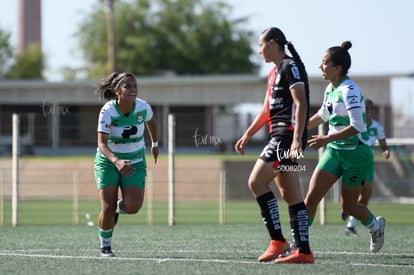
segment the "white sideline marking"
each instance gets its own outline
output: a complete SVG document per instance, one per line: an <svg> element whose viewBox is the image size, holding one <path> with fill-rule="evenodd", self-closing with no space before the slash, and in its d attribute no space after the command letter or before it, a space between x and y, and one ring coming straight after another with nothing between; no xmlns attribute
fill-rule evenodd
<svg viewBox="0 0 414 275"><path fill-rule="evenodd" d="M274 264L273 262L265 263L261 263L254 260L233 260L231 259L227 260L223 259L181 258L175 258L163 257L157 258L127 257L108 257L108 258L97 256L77 256L63 255L41 254L31 254L34 252L43 252L48 253L60 251L65 251L63 250L17 250L21 253L17 253L9 250L10 251L0 251L0 257L4 256L9 257L13 256L16 257L41 258L60 259L94 259L107 260L130 261L154 261L161 264L168 262L195 262L218 263L254 264L262 265L263 264ZM401 268L406 267L404 268L414 269L414 264L378 264L362 262L361 263L355 262L350 263L346 261L346 265L355 266L389 267ZM359 253L344 251L331 252L327 251L314 251L314 254L344 255L346 254L371 256L375 255L372 253ZM319 262L316 257L316 264L328 265L331 264L345 264L345 262L330 260ZM393 256L405 256L414 257L414 254L393 253L382 254L380 255ZM182 252L195 252L193 251L178 250L180 251L162 251L165 252L173 253ZM237 253L241 252L245 253L245 251L227 251L230 253Z"/></svg>
<svg viewBox="0 0 414 275"><path fill-rule="evenodd" d="M155 261L159 263L162 263L170 261L180 262L198 262L221 263L230 263L251 264L262 264L254 261L240 261L234 260L212 259L206 259L184 258L150 258L128 257L111 257L89 256L80 256L58 255L35 254L13 253L5 253L0 251L0 257L3 256L27 257L40 258L65 259L100 259L105 260L140 261Z"/></svg>

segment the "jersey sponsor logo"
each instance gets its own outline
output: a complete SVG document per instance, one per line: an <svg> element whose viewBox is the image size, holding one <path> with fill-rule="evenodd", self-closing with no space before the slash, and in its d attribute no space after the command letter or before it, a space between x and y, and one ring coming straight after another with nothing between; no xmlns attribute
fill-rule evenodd
<svg viewBox="0 0 414 275"><path fill-rule="evenodd" d="M284 107L283 102L283 98L279 97L275 97L277 98L271 98L269 102L270 102L270 108L271 110L275 109L279 109Z"/></svg>
<svg viewBox="0 0 414 275"><path fill-rule="evenodd" d="M358 98L360 98L356 95L348 95L347 98L350 105L359 104Z"/></svg>
<svg viewBox="0 0 414 275"><path fill-rule="evenodd" d="M279 84L279 83L281 79L281 77L279 73L276 75L276 78L274 83L275 85Z"/></svg>
<svg viewBox="0 0 414 275"><path fill-rule="evenodd" d="M300 75L298 67L297 68L296 64L293 63L291 69L292 74L295 79L300 79Z"/></svg>
<svg viewBox="0 0 414 275"><path fill-rule="evenodd" d="M104 120L103 120L99 122L102 126L102 128L107 129L109 129L107 130L111 129L111 125Z"/></svg>
<svg viewBox="0 0 414 275"><path fill-rule="evenodd" d="M133 135L137 134L138 130L139 129L135 126L131 126L129 127L125 127L123 132L122 133L122 137L125 138L129 138Z"/></svg>
<svg viewBox="0 0 414 275"><path fill-rule="evenodd" d="M273 86L272 89L273 92L282 91L284 90L284 88L280 86Z"/></svg>
<svg viewBox="0 0 414 275"><path fill-rule="evenodd" d="M332 102L328 101L325 103L325 107L329 112L331 115L333 112L333 106Z"/></svg>

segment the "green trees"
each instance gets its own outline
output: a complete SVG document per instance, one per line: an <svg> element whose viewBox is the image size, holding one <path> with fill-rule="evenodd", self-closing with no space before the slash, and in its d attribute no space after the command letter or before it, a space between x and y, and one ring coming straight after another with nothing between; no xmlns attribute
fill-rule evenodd
<svg viewBox="0 0 414 275"><path fill-rule="evenodd" d="M238 27L247 22L247 18L241 18L231 21L229 19L232 11L231 7L224 3L198 0L145 0L123 1L117 0L114 4L114 36L116 69L120 71L129 71L139 75L151 75L166 71L171 71L177 74L215 74L238 73L255 73L258 68L258 62L254 62L252 49L253 33L242 29ZM93 78L108 74L107 56L107 28L105 11L101 5L94 12L86 17L81 24L77 34L80 43L80 47L87 64L85 69L88 77Z"/></svg>
<svg viewBox="0 0 414 275"><path fill-rule="evenodd" d="M10 69L5 75L6 78L11 79L43 79L42 75L44 68L44 57L41 51L41 46L37 43L31 43L24 52L16 56L15 62Z"/></svg>
<svg viewBox="0 0 414 275"><path fill-rule="evenodd" d="M247 17L232 19L232 7L227 4L213 0L112 0L114 5L114 25L115 67L117 71L129 71L139 75L153 75L167 72L182 75L223 74L254 73L258 71L260 63L251 46L255 41L254 34L250 31L243 28L247 26ZM79 51L84 61L85 66L81 68L73 68L64 65L60 68L60 72L64 79L71 80L78 78L97 78L109 74L108 57L108 46L107 37L108 33L106 11L103 1L97 0L93 11L85 16L77 29L76 37L79 42ZM13 79L43 79L42 74L46 66L46 59L38 44L29 45L23 54L15 55L10 42L10 33L0 29L0 78ZM61 22L66 25L71 22Z"/></svg>
<svg viewBox="0 0 414 275"><path fill-rule="evenodd" d="M11 34L1 29L0 30L0 78L4 77L6 72L8 71L12 61L13 56L13 52L12 48L10 44L10 38Z"/></svg>
<svg viewBox="0 0 414 275"><path fill-rule="evenodd" d="M0 29L0 78L13 79L42 79L42 73L44 69L44 57L41 51L40 45L36 43L29 45L26 50L22 53L16 56L13 54L13 50L10 41L10 34L6 31Z"/></svg>

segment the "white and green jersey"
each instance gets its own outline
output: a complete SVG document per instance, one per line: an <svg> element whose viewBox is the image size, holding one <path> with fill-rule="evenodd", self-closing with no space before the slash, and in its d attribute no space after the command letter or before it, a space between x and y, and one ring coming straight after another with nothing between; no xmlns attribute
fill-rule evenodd
<svg viewBox="0 0 414 275"><path fill-rule="evenodd" d="M139 162L144 160L145 148L144 136L145 122L149 121L154 116L150 105L143 100L137 98L131 111L129 114L125 115L120 112L117 102L114 100L107 102L102 108L99 117L98 127L97 131L102 133L109 134L108 143L108 147L121 159L127 159L134 163ZM105 157L101 153L98 147L98 155Z"/></svg>
<svg viewBox="0 0 414 275"><path fill-rule="evenodd" d="M375 120L372 119L370 124L368 125L367 126L367 130L369 138L369 142L368 140L369 145L373 147L375 144L377 139L378 140L382 140L386 139L385 132L383 127L380 123Z"/></svg>
<svg viewBox="0 0 414 275"><path fill-rule="evenodd" d="M352 136L345 139L331 142L327 146L337 149L344 150L353 150L361 142L368 145L368 135L366 127L366 114L363 94L356 82L347 77L345 77L335 90L330 82L325 91L323 103L318 112L319 116L325 121L329 121L329 129L328 134L330 134L338 132L350 125L351 125L360 132L356 135Z"/></svg>

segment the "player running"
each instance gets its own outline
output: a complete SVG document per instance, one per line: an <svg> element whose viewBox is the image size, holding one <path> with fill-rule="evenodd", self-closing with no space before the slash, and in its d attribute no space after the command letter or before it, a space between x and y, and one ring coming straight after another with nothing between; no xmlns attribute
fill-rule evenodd
<svg viewBox="0 0 414 275"><path fill-rule="evenodd" d="M353 45L348 40L341 45L329 48L324 54L320 67L323 78L330 81L325 91L322 105L318 112L310 118L308 125L310 130L325 122L329 122L329 130L327 135L314 135L307 141L310 148L317 149L326 145L326 149L313 173L305 199L305 203L308 209L311 225L315 215L318 204L335 182L342 177L341 202L342 211L357 218L369 230L371 237L370 250L375 253L380 250L384 242L385 219L381 217L375 217L366 205L358 203L358 198L367 175L373 168L373 155L370 147L365 118L365 106L362 92L357 84L347 76L351 63L351 59L348 50Z"/></svg>
<svg viewBox="0 0 414 275"><path fill-rule="evenodd" d="M144 135L145 125L148 130L152 143L151 151L156 163L158 155L158 148L156 122L150 105L142 99L137 98L138 94L137 80L132 73L112 73L110 76L98 83L96 91L107 103L101 108L98 125L98 146L95 161L94 173L101 204L101 209L98 220L101 257L113 257L112 242L113 229L117 221L119 214L136 214L142 206L144 198L146 170ZM121 188L122 199L118 200L118 188Z"/></svg>

